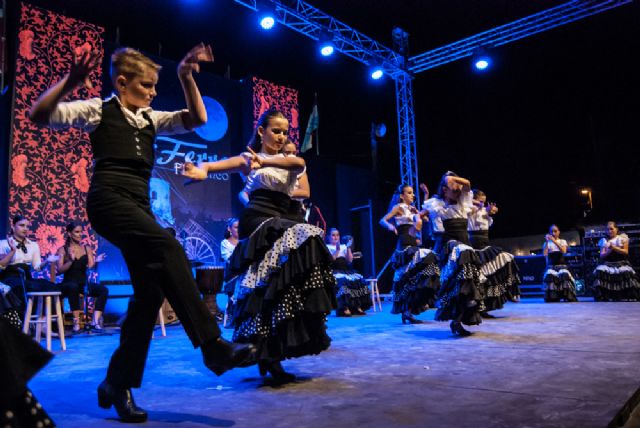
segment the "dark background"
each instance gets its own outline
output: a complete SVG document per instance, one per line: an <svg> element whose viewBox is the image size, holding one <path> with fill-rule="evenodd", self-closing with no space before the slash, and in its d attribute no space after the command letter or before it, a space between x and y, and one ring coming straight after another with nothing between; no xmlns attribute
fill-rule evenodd
<svg viewBox="0 0 640 428"><path fill-rule="evenodd" d="M640 5L636 2L494 49L494 68L486 74L474 74L468 58L419 74L414 81L414 93L420 178L434 190L441 174L448 169L471 179L474 186L481 188L501 207L492 232L496 237L543 233L552 221L565 228L611 220L637 221L640 196L637 181L640 159L638 131L640 104L637 62L640 49ZM307 155L314 202L321 206L330 226L337 225L349 232L348 207L373 198L376 218L384 214L389 198L399 179L394 83L388 78L376 84L369 81L364 65L338 53L328 60L320 57L313 41L280 25L271 32L259 30L256 13L230 0L112 0L104 3L79 0L34 0L30 3L106 27L105 40L116 41L175 61L200 40L213 44L216 62L204 70L220 75L228 71L234 80L253 75L300 89L301 128L305 128L315 92L318 96L320 116L320 158ZM431 1L354 0L346 1L310 0L311 4L390 47L392 27L399 26L409 32L411 56L562 3L558 1L461 0ZM372 122L385 121L388 135L378 142L378 171L372 171L370 131ZM579 188L586 185L593 189L594 211L584 220ZM9 21L9 70L15 41ZM9 17L14 19L18 2L9 2ZM383 240L382 252L393 239L387 235ZM238 150L245 141L237 141ZM3 125L3 139L8 131Z"/></svg>

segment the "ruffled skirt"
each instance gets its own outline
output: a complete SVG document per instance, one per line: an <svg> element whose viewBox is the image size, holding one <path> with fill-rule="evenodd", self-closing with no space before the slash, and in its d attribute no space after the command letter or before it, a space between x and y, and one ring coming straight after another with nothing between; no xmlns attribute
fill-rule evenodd
<svg viewBox="0 0 640 428"><path fill-rule="evenodd" d="M417 247L409 247L395 252L392 261L392 266L395 270L392 292L393 302L391 313L398 314L408 312L417 315L429 308L435 306L435 297L440 285L440 271L435 254L431 250Z"/></svg>
<svg viewBox="0 0 640 428"><path fill-rule="evenodd" d="M480 270L482 274L486 279L484 283L484 303L487 311L501 309L507 300L516 301L520 294L519 283L520 285L520 279L517 266L513 255L495 246L487 246L480 250L476 250L481 266Z"/></svg>
<svg viewBox="0 0 640 428"><path fill-rule="evenodd" d="M353 309L360 309L365 311L372 307L371 292L367 284L362 275L351 269L339 269L333 268L333 274L336 280L336 296L338 309L344 308Z"/></svg>
<svg viewBox="0 0 640 428"><path fill-rule="evenodd" d="M445 262L441 274L441 286L438 294L437 311L435 317L437 321L456 320L468 325L477 325L483 322L479 312L486 310L483 303L484 295L484 288L482 284L486 279L480 270L481 266L480 259L472 247L457 241L449 241L442 256Z"/></svg>
<svg viewBox="0 0 640 428"><path fill-rule="evenodd" d="M576 291L576 283L571 273L566 265L552 265L547 267L547 269L543 277L545 296L544 298L546 302L557 302L561 300L564 300L568 302L577 302Z"/></svg>
<svg viewBox="0 0 640 428"><path fill-rule="evenodd" d="M640 301L640 282L636 273L627 260L613 262L605 262L597 266L594 272L595 277L594 286L595 301L608 301L633 300Z"/></svg>
<svg viewBox="0 0 640 428"><path fill-rule="evenodd" d="M252 343L258 347L258 360L271 361L316 354L328 348L331 340L326 332L326 317L336 306L334 290L336 282L330 267L332 258L321 237L322 230L312 225L302 224L278 217L266 219L248 238L240 242L231 256L226 275L234 285L233 325L234 329L233 340L237 342Z"/></svg>

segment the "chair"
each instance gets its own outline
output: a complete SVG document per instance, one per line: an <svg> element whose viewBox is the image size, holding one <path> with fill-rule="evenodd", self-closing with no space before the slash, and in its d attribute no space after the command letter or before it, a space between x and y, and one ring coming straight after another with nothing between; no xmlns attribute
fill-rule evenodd
<svg viewBox="0 0 640 428"><path fill-rule="evenodd" d="M62 351L66 350L66 345L64 331L63 315L61 305L61 292L57 291L51 291L47 292L26 292L27 302L27 306L24 318L23 331L27 335L31 323L36 324L36 341L40 343L42 332L42 325L44 324L46 328L46 346L47 350L51 351L52 318L55 318L57 323ZM35 300L36 310L35 319L32 319L32 313ZM51 311L52 297L55 308L55 316Z"/></svg>
<svg viewBox="0 0 640 428"><path fill-rule="evenodd" d="M380 295L378 287L378 279L376 278L369 278L364 280L369 283L369 286L371 290L371 295L373 307L373 311L376 312L376 303L378 306L380 311L382 311L382 307L381 302Z"/></svg>

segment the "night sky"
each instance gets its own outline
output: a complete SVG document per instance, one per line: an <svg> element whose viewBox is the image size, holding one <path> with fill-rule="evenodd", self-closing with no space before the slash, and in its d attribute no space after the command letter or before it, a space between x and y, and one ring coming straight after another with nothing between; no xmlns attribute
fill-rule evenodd
<svg viewBox="0 0 640 428"><path fill-rule="evenodd" d="M637 179L640 168L639 128L640 102L638 55L640 48L640 6L637 2L494 49L494 69L481 75L474 73L468 58L416 75L414 90L420 178L434 191L441 174L450 169L468 178L501 208L494 227L494 237L542 233L552 221L564 228L607 220L636 221L640 207L640 192ZM96 2L61 0L52 1L34 0L33 4L106 27L105 39L115 41L118 27L121 43L178 61L191 46L202 40L213 45L216 62L205 70L222 75L229 67L234 80L254 75L300 89L301 125L305 126L315 92L319 93L321 158L370 169L370 122L385 121L389 134L379 142L379 205L384 207L399 179L394 85L390 78L380 83L370 83L364 66L339 53L329 60L318 57L315 42L280 25L269 34L258 29L254 12L230 0L111 0L96 8ZM516 2L507 0L409 1L345 1L312 0L308 2L390 47L392 27L401 25L410 35L411 55L446 44L564 2L559 1ZM579 190L583 185L593 188L594 211L584 220ZM111 12L103 11L107 3L113 6Z"/></svg>

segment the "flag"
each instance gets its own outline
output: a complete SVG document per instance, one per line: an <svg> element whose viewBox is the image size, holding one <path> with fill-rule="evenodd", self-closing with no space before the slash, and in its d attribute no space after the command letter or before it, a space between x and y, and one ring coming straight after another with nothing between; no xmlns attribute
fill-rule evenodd
<svg viewBox="0 0 640 428"><path fill-rule="evenodd" d="M313 137L314 131L316 134L316 139L315 143L317 147L319 142L317 137L317 133L319 125L319 118L317 106L317 101L314 101L313 107L307 126L303 142L301 146L300 151L303 153L307 151L313 147ZM315 148L318 149L318 147Z"/></svg>

